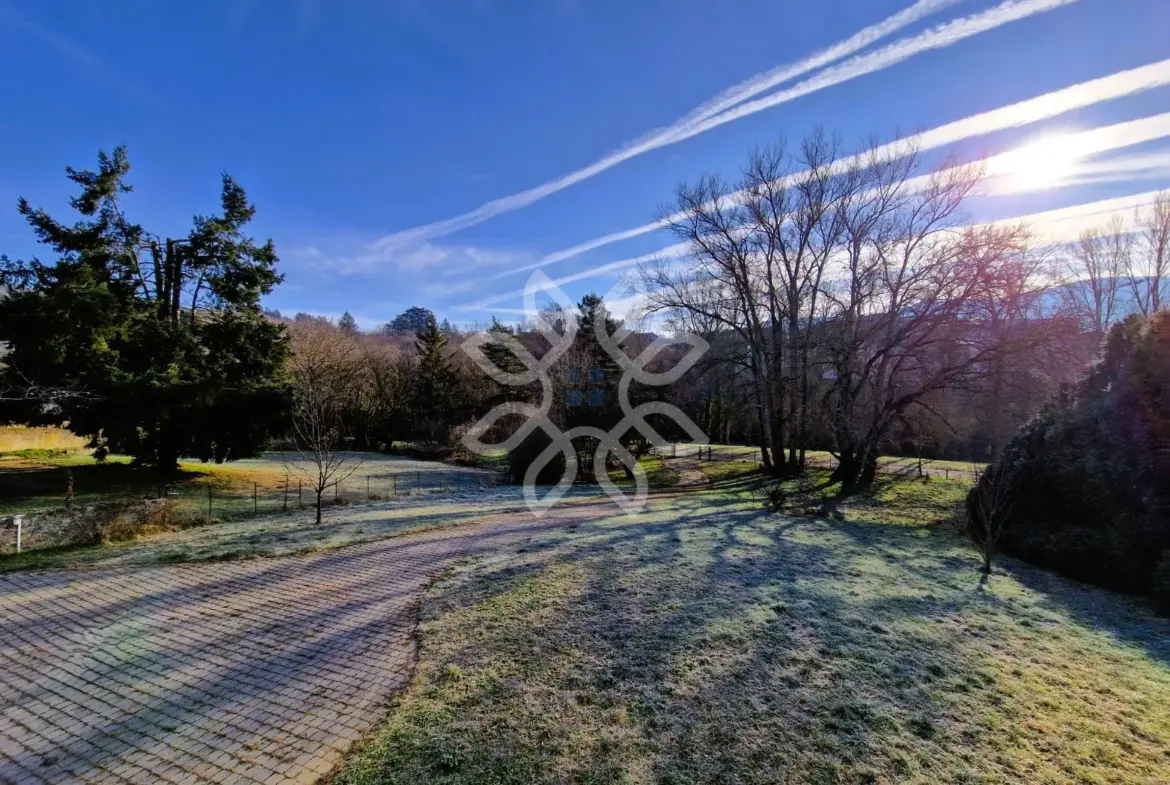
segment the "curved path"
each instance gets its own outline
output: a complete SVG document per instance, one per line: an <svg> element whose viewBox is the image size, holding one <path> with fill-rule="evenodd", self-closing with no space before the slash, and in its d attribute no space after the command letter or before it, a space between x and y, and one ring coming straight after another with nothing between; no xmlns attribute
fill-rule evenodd
<svg viewBox="0 0 1170 785"><path fill-rule="evenodd" d="M8 574L0 577L0 783L312 783L335 768L349 747L384 716L388 699L410 679L416 655L415 631L422 592L453 561L506 547L569 521L614 514L612 503L600 501L563 506L541 520L524 513L488 517L476 524L400 537L308 556L216 563Z"/></svg>

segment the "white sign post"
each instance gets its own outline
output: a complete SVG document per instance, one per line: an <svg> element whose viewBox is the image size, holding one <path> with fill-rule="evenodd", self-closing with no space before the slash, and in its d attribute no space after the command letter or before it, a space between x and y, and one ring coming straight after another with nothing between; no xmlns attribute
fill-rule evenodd
<svg viewBox="0 0 1170 785"><path fill-rule="evenodd" d="M11 517L12 525L14 526L16 534L16 540L15 547L16 553L20 553L22 548L22 529L23 515L14 515Z"/></svg>

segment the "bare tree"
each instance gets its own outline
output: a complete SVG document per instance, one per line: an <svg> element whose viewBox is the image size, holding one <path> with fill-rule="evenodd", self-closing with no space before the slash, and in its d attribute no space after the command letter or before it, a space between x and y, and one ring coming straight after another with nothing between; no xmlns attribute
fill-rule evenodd
<svg viewBox="0 0 1170 785"><path fill-rule="evenodd" d="M991 464L980 472L978 466L972 469L977 482L969 493L964 514L955 516L953 522L960 534L966 537L980 555L982 576L980 587L984 586L992 571L992 566L997 546L1013 504L1011 489L1017 463L1001 460Z"/></svg>
<svg viewBox="0 0 1170 785"><path fill-rule="evenodd" d="M1065 258L1059 271L1063 280L1062 294L1066 307L1080 320L1083 329L1102 336L1114 321L1118 293L1131 267L1133 237L1125 228L1122 220L1118 216L1101 228L1086 230Z"/></svg>
<svg viewBox="0 0 1170 785"><path fill-rule="evenodd" d="M680 186L675 205L666 212L665 223L684 244L688 264L681 269L662 262L642 266L639 285L651 312L672 314L676 319L687 314L735 335L744 351L742 361L752 379L762 441L761 457L765 467L778 472L785 466L785 445L789 448L787 463L793 470L801 467L807 433L808 371L811 360L811 327L817 317L821 282L840 236L838 208L851 183L838 175L837 142L818 131L804 140L795 156L789 156L783 143L752 152L740 182L733 186L714 176L701 179L695 186Z"/></svg>
<svg viewBox="0 0 1170 785"><path fill-rule="evenodd" d="M1170 274L1170 191L1164 191L1156 196L1153 204L1147 212L1135 211L1135 223L1138 228L1138 246L1129 258L1128 277L1135 302L1141 313L1147 317L1160 310L1167 299L1166 287Z"/></svg>
<svg viewBox="0 0 1170 785"><path fill-rule="evenodd" d="M352 417L362 378L361 356L353 339L330 325L304 323L290 327L293 350L290 366L293 379L293 427L295 442L303 459L289 469L306 477L315 495L315 522L321 523L323 495L328 489L336 487L360 468L363 458L352 450Z"/></svg>
<svg viewBox="0 0 1170 785"><path fill-rule="evenodd" d="M826 296L833 306L824 323L826 360L831 370L823 401L830 414L839 461L835 474L845 493L873 481L879 451L892 428L912 407L929 411L931 398L937 392L970 383L986 372L990 361L1013 346L989 328L986 302L1009 259L1027 252L1027 234L1018 228L963 228L960 209L983 175L979 165L949 167L924 176L911 177L919 165L916 156L871 156L854 175L865 186L855 191L844 211L843 270L827 288Z"/></svg>

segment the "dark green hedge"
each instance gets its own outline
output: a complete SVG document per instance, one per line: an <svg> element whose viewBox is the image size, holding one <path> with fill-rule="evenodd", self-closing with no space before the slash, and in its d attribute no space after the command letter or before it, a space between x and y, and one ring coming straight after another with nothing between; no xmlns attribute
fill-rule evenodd
<svg viewBox="0 0 1170 785"><path fill-rule="evenodd" d="M994 470L1010 484L1007 502L999 513L1003 528L998 547L1002 551L1080 580L1129 593L1148 595L1170 612L1170 341L1170 313L1164 311L1149 321L1134 316L1115 326L1107 335L1101 357L1076 387L1065 391L1013 439Z"/></svg>

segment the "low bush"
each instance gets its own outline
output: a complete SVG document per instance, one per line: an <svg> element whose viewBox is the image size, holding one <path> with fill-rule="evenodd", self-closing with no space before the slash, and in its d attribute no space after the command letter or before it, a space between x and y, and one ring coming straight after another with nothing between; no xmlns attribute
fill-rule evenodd
<svg viewBox="0 0 1170 785"><path fill-rule="evenodd" d="M541 429L536 429L523 440L515 449L508 453L508 480L513 484L522 484L531 465L552 442L551 438ZM537 485L555 485L563 478L566 464L563 453L557 452L552 459L537 474L536 481Z"/></svg>
<svg viewBox="0 0 1170 785"><path fill-rule="evenodd" d="M1151 597L1159 611L1165 615L1170 616L1170 550L1165 550L1158 566L1154 571L1151 581Z"/></svg>
<svg viewBox="0 0 1170 785"><path fill-rule="evenodd" d="M0 452L0 457L28 460L59 458L69 455L70 450L62 448L29 448L4 452Z"/></svg>
<svg viewBox="0 0 1170 785"><path fill-rule="evenodd" d="M1002 511L1000 550L1075 578L1124 592L1153 595L1165 590L1166 574L1163 553L1170 548L1170 392L1170 313L1164 312L1149 320L1132 317L1115 326L1107 337L1101 357L1075 389L1066 390L1018 434L1005 450L997 469L1011 477L1009 497Z"/></svg>
<svg viewBox="0 0 1170 785"><path fill-rule="evenodd" d="M104 544L135 539L141 536L185 528L185 523L178 515L176 501L169 499L143 500L121 505L106 505L107 512L96 523L98 539Z"/></svg>

